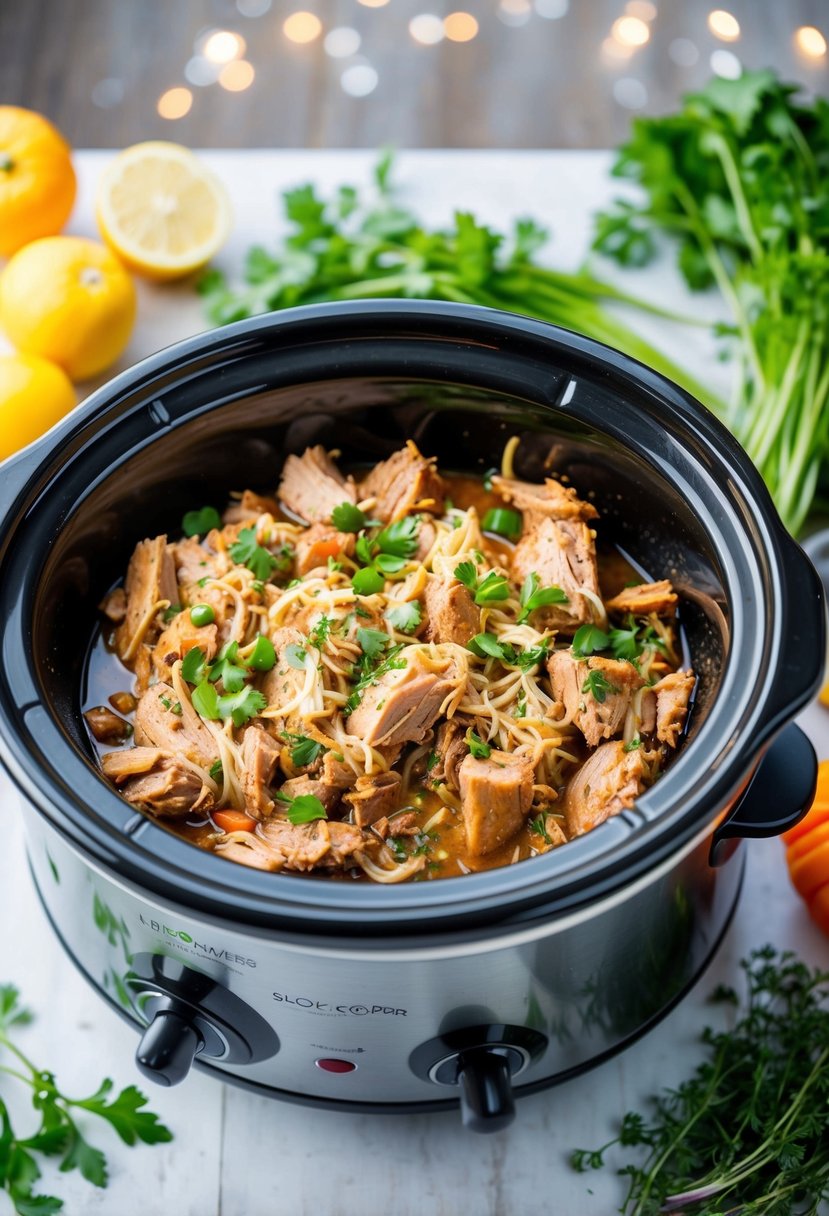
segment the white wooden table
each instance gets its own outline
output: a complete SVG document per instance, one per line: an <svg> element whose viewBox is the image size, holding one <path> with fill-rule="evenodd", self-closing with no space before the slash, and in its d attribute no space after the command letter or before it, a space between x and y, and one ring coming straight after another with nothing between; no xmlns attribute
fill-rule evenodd
<svg viewBox="0 0 829 1216"><path fill-rule="evenodd" d="M679 1007L642 1041L600 1068L574 1081L520 1102L517 1122L503 1135L479 1139L463 1131L456 1115L375 1117L328 1113L271 1101L225 1086L196 1071L178 1090L151 1089L151 1104L176 1134L172 1145L127 1150L106 1127L94 1129L110 1160L109 1189L96 1191L79 1177L47 1169L42 1187L66 1198L65 1216L157 1216L537 1216L608 1216L620 1203L623 1187L612 1171L577 1176L566 1163L574 1146L595 1146L609 1138L620 1115L660 1087L680 1081L700 1059L699 1032L717 1014L705 1001L716 982L736 982L738 959L765 941L796 949L809 963L829 966L829 942L819 934L788 884L781 845L774 841L750 843L747 884L734 922L709 971ZM39 907L27 869L16 796L0 773L3 845L0 854L0 980L17 982L39 1016L24 1038L27 1052L55 1072L68 1093L91 1092L105 1073L120 1085L143 1082L131 1063L137 1036L89 988L60 950ZM504 224L513 214L531 214L549 224L557 235L550 252L557 265L576 266L587 248L590 212L607 200L616 187L607 179L608 156L598 153L462 153L447 151L401 155L399 177L405 196L432 221L444 221L455 207L471 209L491 223ZM274 238L277 190L310 179L324 185L365 180L373 158L368 153L205 153L233 195L237 228L218 264L238 267L247 244ZM139 323L121 366L204 327L198 301L188 284L162 288L141 285ZM70 231L93 236L94 183L108 153L78 153L80 194ZM655 322L649 332L699 371L713 356L704 332L677 337ZM634 286L677 307L684 297L675 273L666 265L639 275ZM829 712L813 706L802 717L822 756L829 757ZM714 314L715 301L694 302ZM0 1216L12 1209L0 1194Z"/></svg>

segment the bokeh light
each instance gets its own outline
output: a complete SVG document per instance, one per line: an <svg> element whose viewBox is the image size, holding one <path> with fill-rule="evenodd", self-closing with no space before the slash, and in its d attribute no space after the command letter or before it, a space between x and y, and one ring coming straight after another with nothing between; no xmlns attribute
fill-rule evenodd
<svg viewBox="0 0 829 1216"><path fill-rule="evenodd" d="M186 87L176 86L165 91L159 98L157 104L157 112L163 119L174 120L179 119L187 115L192 108L193 98L192 92Z"/></svg>
<svg viewBox="0 0 829 1216"><path fill-rule="evenodd" d="M740 60L733 52L722 49L713 51L710 57L710 66L715 75L730 80L738 79L742 74L742 65Z"/></svg>
<svg viewBox="0 0 829 1216"><path fill-rule="evenodd" d="M199 87L205 87L215 83L218 79L222 65L213 63L201 55L195 55L186 64L184 74L189 84Z"/></svg>
<svg viewBox="0 0 829 1216"><path fill-rule="evenodd" d="M226 90L232 92L241 92L247 89L253 83L255 76L255 71L251 63L245 60L235 60L225 65L219 75L218 82Z"/></svg>
<svg viewBox="0 0 829 1216"><path fill-rule="evenodd" d="M348 95L358 98L367 96L375 90L379 79L377 71L368 63L358 63L347 67L343 72L340 78L341 87Z"/></svg>
<svg viewBox="0 0 829 1216"><path fill-rule="evenodd" d="M408 28L411 36L415 41L424 45L433 45L441 41L444 35L443 20L434 14L419 14L410 20Z"/></svg>
<svg viewBox="0 0 829 1216"><path fill-rule="evenodd" d="M250 18L255 18L265 15L271 8L272 4L272 0L236 0L236 6L239 12L244 16Z"/></svg>
<svg viewBox="0 0 829 1216"><path fill-rule="evenodd" d="M632 16L624 16L617 19L612 26L612 37L622 45L635 48L645 45L650 37L650 31L645 21L638 17Z"/></svg>
<svg viewBox="0 0 829 1216"><path fill-rule="evenodd" d="M288 40L299 44L306 44L315 40L322 33L322 23L316 15L307 11L297 11L289 16L283 23L283 33Z"/></svg>
<svg viewBox="0 0 829 1216"><path fill-rule="evenodd" d="M366 7L375 8L385 6L390 0L358 0L358 2Z"/></svg>
<svg viewBox="0 0 829 1216"><path fill-rule="evenodd" d="M696 45L689 39L680 37L672 40L668 48L668 55L675 64L682 67L692 67L698 62L700 53Z"/></svg>
<svg viewBox="0 0 829 1216"><path fill-rule="evenodd" d="M555 20L563 18L569 10L569 0L534 0L534 7L535 11L540 17L551 20Z"/></svg>
<svg viewBox="0 0 829 1216"><path fill-rule="evenodd" d="M625 13L646 22L651 22L655 20L657 16L657 9L654 3L649 0L629 0L625 7Z"/></svg>
<svg viewBox="0 0 829 1216"><path fill-rule="evenodd" d="M240 35L228 30L215 30L208 35L203 44L202 53L204 57L212 63L225 64L243 55L246 48L245 40Z"/></svg>
<svg viewBox="0 0 829 1216"><path fill-rule="evenodd" d="M617 103L624 108L634 110L642 109L647 103L648 96L646 87L640 80L630 77L624 77L615 81L613 87L613 96Z"/></svg>
<svg viewBox="0 0 829 1216"><path fill-rule="evenodd" d="M361 44L361 37L357 30L350 27L336 27L328 32L324 40L324 50L331 58L347 58L357 53Z"/></svg>
<svg viewBox="0 0 829 1216"><path fill-rule="evenodd" d="M530 20L532 13L532 6L529 0L499 0L497 11L498 18L506 25L516 27L522 26Z"/></svg>
<svg viewBox="0 0 829 1216"><path fill-rule="evenodd" d="M600 54L603 62L611 66L626 63L632 56L636 48L623 45L611 37L603 39L600 49Z"/></svg>
<svg viewBox="0 0 829 1216"><path fill-rule="evenodd" d="M815 26L803 26L796 30L794 37L795 46L802 54L810 58L819 58L826 55L827 45L825 37Z"/></svg>
<svg viewBox="0 0 829 1216"><path fill-rule="evenodd" d="M710 12L708 16L708 26L712 34L724 41L736 41L740 36L740 25L736 18L729 11L717 9Z"/></svg>
<svg viewBox="0 0 829 1216"><path fill-rule="evenodd" d="M479 30L478 21L469 12L457 11L445 16L443 23L443 30L445 37L451 41L462 43L474 39Z"/></svg>

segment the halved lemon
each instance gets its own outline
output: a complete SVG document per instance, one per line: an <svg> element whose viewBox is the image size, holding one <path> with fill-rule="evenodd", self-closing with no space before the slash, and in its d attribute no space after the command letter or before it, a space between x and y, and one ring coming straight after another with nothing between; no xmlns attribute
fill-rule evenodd
<svg viewBox="0 0 829 1216"><path fill-rule="evenodd" d="M133 270L155 280L168 280L186 275L204 266L225 242L231 223L231 211L227 194L222 184L188 148L170 142L154 141L134 145L116 156L105 170L99 183L97 198L97 219L102 236L115 253Z"/></svg>

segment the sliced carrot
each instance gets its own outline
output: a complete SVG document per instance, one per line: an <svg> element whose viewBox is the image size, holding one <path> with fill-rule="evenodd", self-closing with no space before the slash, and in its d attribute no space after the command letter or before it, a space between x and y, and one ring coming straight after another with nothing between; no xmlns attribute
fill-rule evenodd
<svg viewBox="0 0 829 1216"><path fill-rule="evenodd" d="M791 863L789 870L791 879L798 892L808 901L819 888L829 881L829 839Z"/></svg>
<svg viewBox="0 0 829 1216"><path fill-rule="evenodd" d="M239 831L253 832L256 827L256 820L241 811L230 809L214 811L212 816L214 823L224 831L228 833Z"/></svg>
<svg viewBox="0 0 829 1216"><path fill-rule="evenodd" d="M819 889L810 902L809 909L811 916L824 933L829 934L829 881Z"/></svg>
<svg viewBox="0 0 829 1216"><path fill-rule="evenodd" d="M313 569L327 562L329 558L335 558L342 550L342 542L339 536L317 540L306 553L304 564L308 570Z"/></svg>

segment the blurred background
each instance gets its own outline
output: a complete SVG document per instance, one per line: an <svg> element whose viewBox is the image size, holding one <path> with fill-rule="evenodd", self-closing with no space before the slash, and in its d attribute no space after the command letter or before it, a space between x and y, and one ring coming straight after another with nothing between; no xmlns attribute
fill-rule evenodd
<svg viewBox="0 0 829 1216"><path fill-rule="evenodd" d="M742 69L771 66L812 93L826 93L829 0L734 0L723 10L701 0L463 0L445 0L78 0L0 0L0 101L31 107L51 117L74 146L121 147L146 138L171 138L194 147L372 147L388 143L408 147L612 147L625 137L633 113L661 113L674 107L680 94L703 84L712 73L735 78Z"/></svg>

